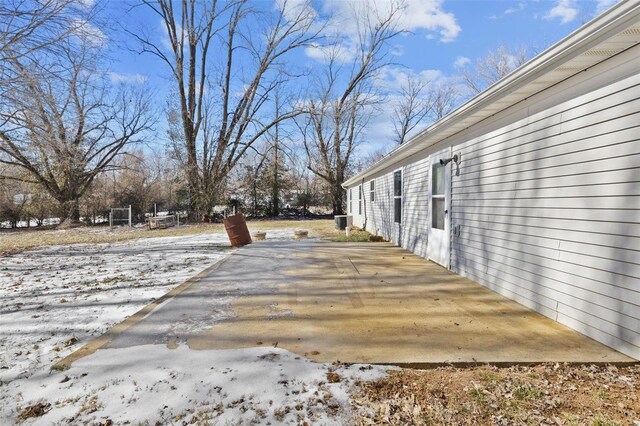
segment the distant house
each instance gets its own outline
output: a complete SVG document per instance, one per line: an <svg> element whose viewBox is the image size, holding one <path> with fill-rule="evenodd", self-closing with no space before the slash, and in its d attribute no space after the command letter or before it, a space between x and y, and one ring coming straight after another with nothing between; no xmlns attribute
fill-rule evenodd
<svg viewBox="0 0 640 426"><path fill-rule="evenodd" d="M375 164L345 182L349 214L353 215L353 224L385 237L397 244L624 353L640 360L640 4L636 1L625 1L599 16L431 126Z"/></svg>

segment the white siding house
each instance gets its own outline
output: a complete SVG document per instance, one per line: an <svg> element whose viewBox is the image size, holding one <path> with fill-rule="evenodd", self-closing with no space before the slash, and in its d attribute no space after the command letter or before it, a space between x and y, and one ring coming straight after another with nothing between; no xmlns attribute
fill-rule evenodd
<svg viewBox="0 0 640 426"><path fill-rule="evenodd" d="M364 228L626 354L640 360L640 4L636 1L625 1L607 11L427 129L366 170L349 179L344 185L349 193L353 190L353 224ZM362 194L362 208L358 207L358 193Z"/></svg>

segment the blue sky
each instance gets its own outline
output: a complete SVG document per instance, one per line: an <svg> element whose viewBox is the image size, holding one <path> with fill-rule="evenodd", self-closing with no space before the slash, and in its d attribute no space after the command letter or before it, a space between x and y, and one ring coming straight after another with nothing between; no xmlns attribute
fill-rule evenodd
<svg viewBox="0 0 640 426"><path fill-rule="evenodd" d="M614 4L616 0L533 0L529 1L509 0L406 0L406 13L400 18L400 27L411 32L397 37L390 46L395 64L391 65L385 74L385 90L391 92L408 74L422 75L431 80L454 78L461 66L499 46L525 47L535 52L540 52L561 39ZM111 76L114 81L145 82L154 92L159 104L163 105L168 95L170 84L167 67L150 55L139 55L126 48L134 46L121 29L108 35L112 53ZM105 13L109 20L133 31L145 30L162 38L162 28L159 18L143 8L129 9L128 2L109 2ZM392 145L389 141L392 129L388 114L383 111L371 120L362 149L363 153ZM323 0L312 3L320 18L331 12L340 15L349 5L348 0ZM311 48L294 52L290 59L294 63L316 69L322 66L322 62ZM273 7L272 0L262 0L254 5L266 8ZM349 23L343 22L339 30L349 31ZM358 0L361 6L365 0Z"/></svg>

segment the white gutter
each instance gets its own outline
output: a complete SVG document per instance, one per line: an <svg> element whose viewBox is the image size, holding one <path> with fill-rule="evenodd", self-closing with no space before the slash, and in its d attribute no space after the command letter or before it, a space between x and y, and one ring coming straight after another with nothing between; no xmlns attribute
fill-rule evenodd
<svg viewBox="0 0 640 426"><path fill-rule="evenodd" d="M595 18L485 90L421 132L408 141L391 152L367 169L357 174L343 183L344 188L351 186L373 174L393 165L416 153L428 148L444 139L438 138L438 134L455 124L460 122L544 75L556 69L570 60L575 58L640 21L640 0L623 0L612 8ZM466 128L479 122L483 119L467 123ZM540 87L538 92L546 89L548 87ZM512 105L505 105L502 110L507 108ZM552 81L549 86L557 83Z"/></svg>

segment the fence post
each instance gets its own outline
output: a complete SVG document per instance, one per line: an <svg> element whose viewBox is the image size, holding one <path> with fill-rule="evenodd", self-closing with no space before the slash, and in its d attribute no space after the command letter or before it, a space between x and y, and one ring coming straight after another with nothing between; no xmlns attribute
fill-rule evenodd
<svg viewBox="0 0 640 426"><path fill-rule="evenodd" d="M112 209L109 213L109 224L110 228L113 228L112 217L112 212L113 214Z"/></svg>
<svg viewBox="0 0 640 426"><path fill-rule="evenodd" d="M128 216L129 227L132 227L132 216L131 205L129 205L129 218Z"/></svg>

